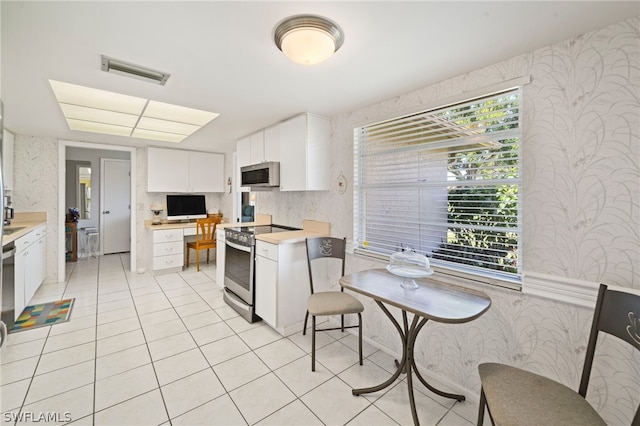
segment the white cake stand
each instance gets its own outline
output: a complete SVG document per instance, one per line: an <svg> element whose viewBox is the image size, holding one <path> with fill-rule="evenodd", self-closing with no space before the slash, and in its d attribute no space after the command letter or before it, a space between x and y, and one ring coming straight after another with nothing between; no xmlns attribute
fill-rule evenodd
<svg viewBox="0 0 640 426"><path fill-rule="evenodd" d="M401 283L401 287L405 289L416 289L420 286L415 282L415 278L423 278L431 275L435 272L431 268L427 269L413 267L407 266L395 266L387 265L387 270L391 273L395 275L403 278L403 282Z"/></svg>

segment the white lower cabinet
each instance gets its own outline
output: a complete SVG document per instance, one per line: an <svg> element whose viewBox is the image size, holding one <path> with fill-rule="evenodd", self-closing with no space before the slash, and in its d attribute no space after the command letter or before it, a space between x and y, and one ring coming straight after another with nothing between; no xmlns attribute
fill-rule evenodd
<svg viewBox="0 0 640 426"><path fill-rule="evenodd" d="M168 230L158 230L152 231L152 252L151 262L154 272L167 272L182 267L184 262L184 241L183 243L184 234L182 229L170 229Z"/></svg>
<svg viewBox="0 0 640 426"><path fill-rule="evenodd" d="M14 273L14 293L15 313L16 319L25 307L29 304L32 298L44 280L46 275L46 226L42 225L25 235L19 238L15 242L16 252L15 256Z"/></svg>
<svg viewBox="0 0 640 426"><path fill-rule="evenodd" d="M257 315L282 335L286 335L295 330L301 330L305 315L308 297L310 293L306 255L305 241L293 243L272 244L261 241L256 241L255 286L255 310Z"/></svg>
<svg viewBox="0 0 640 426"><path fill-rule="evenodd" d="M217 284L220 288L224 288L224 280L225 250L225 229L216 229L216 278Z"/></svg>

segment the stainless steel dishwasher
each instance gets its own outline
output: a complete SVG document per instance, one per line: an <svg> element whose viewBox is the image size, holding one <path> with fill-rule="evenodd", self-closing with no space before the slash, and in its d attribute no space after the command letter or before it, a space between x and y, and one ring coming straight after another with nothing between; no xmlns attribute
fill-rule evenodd
<svg viewBox="0 0 640 426"><path fill-rule="evenodd" d="M14 265L16 249L14 243L12 242L3 246L2 255L1 307L0 322L0 347L2 347L8 331L12 328L15 322L15 303L14 280Z"/></svg>

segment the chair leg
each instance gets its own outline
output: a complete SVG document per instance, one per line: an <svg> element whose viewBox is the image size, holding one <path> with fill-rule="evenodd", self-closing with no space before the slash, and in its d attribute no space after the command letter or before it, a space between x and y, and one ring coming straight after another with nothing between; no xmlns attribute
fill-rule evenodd
<svg viewBox="0 0 640 426"><path fill-rule="evenodd" d="M316 325L316 318L313 314L312 319L312 372L316 371L315 370L315 355Z"/></svg>
<svg viewBox="0 0 640 426"><path fill-rule="evenodd" d="M199 256L200 251L199 250L195 250L196 256L196 262L197 270L199 273L200 269L200 254Z"/></svg>
<svg viewBox="0 0 640 426"><path fill-rule="evenodd" d="M187 246L186 251L186 259L185 268L188 268L189 264L189 256L190 250Z"/></svg>
<svg viewBox="0 0 640 426"><path fill-rule="evenodd" d="M344 332L344 315L341 315L341 332L345 333Z"/></svg>
<svg viewBox="0 0 640 426"><path fill-rule="evenodd" d="M210 255L210 251L208 248L207 250L207 264L209 264Z"/></svg>
<svg viewBox="0 0 640 426"><path fill-rule="evenodd" d="M363 360L362 341L362 322L361 313L358 313L359 331L358 329L359 337L359 364L363 366Z"/></svg>
<svg viewBox="0 0 640 426"><path fill-rule="evenodd" d="M484 392L484 391L481 386L481 392L480 396L479 409L477 422L477 426L483 426L484 414L485 410L486 398Z"/></svg>
<svg viewBox="0 0 640 426"><path fill-rule="evenodd" d="M307 322L309 314L308 310L307 309L305 316L303 330L303 335L306 335Z"/></svg>

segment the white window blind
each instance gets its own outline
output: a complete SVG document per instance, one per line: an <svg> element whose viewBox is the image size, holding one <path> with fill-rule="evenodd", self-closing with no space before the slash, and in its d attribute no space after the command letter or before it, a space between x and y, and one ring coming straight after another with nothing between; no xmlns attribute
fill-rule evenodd
<svg viewBox="0 0 640 426"><path fill-rule="evenodd" d="M520 107L521 88L510 90L436 109L404 116L354 129L354 247L356 252L377 256L387 256L406 247L428 256L432 265L478 275L518 282L521 274L520 165Z"/></svg>

